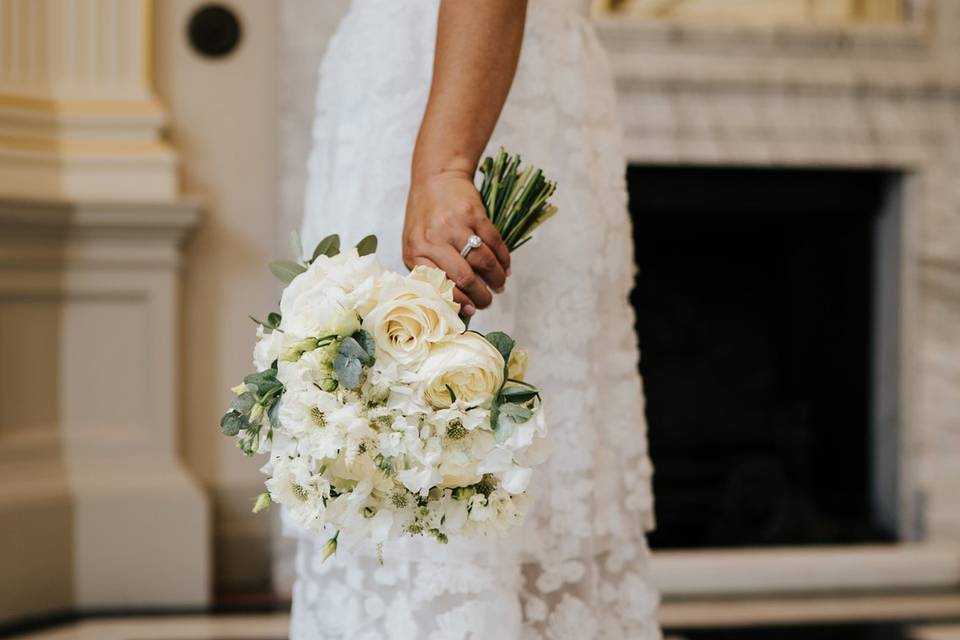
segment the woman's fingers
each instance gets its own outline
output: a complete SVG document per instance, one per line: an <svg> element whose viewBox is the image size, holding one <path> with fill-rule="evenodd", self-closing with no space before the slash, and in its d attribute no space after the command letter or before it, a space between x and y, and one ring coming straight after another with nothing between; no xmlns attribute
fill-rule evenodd
<svg viewBox="0 0 960 640"><path fill-rule="evenodd" d="M454 287L453 293L454 301L461 305L461 311L463 315L470 316L474 315L477 309L472 300L458 287ZM428 258L419 256L413 259L414 266L420 265L443 270L439 265Z"/></svg>
<svg viewBox="0 0 960 640"><path fill-rule="evenodd" d="M470 251L466 259L467 263L473 268L474 272L478 274L491 289L498 293L502 293L506 279L506 274L504 269L490 248L485 243L480 246Z"/></svg>
<svg viewBox="0 0 960 640"><path fill-rule="evenodd" d="M491 304L493 297L481 278L477 275L469 264L451 244L433 246L433 251L429 256L447 275L462 292L468 296L472 304L478 309L484 309Z"/></svg>
<svg viewBox="0 0 960 640"><path fill-rule="evenodd" d="M479 216L475 224L475 233L483 240L485 245L489 248L498 261L502 269L505 273L509 271L511 263L511 258L510 253L499 232L490 220L484 214Z"/></svg>

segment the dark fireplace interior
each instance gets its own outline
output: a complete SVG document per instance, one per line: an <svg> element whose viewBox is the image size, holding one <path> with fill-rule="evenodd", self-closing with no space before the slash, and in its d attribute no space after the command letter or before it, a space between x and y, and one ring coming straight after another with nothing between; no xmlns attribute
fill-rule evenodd
<svg viewBox="0 0 960 640"><path fill-rule="evenodd" d="M636 308L652 455L656 469L654 481L658 527L651 537L652 546L659 549L876 542L894 539L875 510L871 419L875 276L876 221L895 176L884 171L633 167L627 172L639 272L632 301Z"/></svg>

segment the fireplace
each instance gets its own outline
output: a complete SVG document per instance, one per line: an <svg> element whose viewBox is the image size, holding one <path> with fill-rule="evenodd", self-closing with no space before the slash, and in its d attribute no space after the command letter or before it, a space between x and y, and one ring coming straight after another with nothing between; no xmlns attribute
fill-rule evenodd
<svg viewBox="0 0 960 640"><path fill-rule="evenodd" d="M639 274L632 300L636 308L652 455L656 463L657 529L650 539L654 549L677 549L893 542L897 538L895 481L896 425L885 425L876 409L883 398L896 396L896 381L884 370L884 352L896 351L896 338L887 313L898 306L895 266L899 259L889 237L899 235L899 174L881 170L829 170L632 166L628 175Z"/></svg>

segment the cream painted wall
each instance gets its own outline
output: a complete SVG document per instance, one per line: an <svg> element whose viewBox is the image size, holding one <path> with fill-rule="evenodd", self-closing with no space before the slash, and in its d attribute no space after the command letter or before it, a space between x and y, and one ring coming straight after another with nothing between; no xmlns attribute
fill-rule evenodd
<svg viewBox="0 0 960 640"><path fill-rule="evenodd" d="M229 391L251 368L250 357L254 327L247 315L263 316L275 304L279 290L265 264L277 254L281 231L277 221L275 143L276 135L277 3L258 0L229 0L242 21L243 33L239 48L225 59L205 59L193 52L185 36L186 24L198 0L166 0L155 3L156 86L170 113L172 142L181 151L183 192L199 197L204 209L203 222L186 248L183 288L180 364L181 450L189 467L209 492L213 504L215 580L219 589L257 588L267 585L270 518L250 514L251 498L261 490L260 459L246 459L218 429L218 422L229 400Z"/></svg>

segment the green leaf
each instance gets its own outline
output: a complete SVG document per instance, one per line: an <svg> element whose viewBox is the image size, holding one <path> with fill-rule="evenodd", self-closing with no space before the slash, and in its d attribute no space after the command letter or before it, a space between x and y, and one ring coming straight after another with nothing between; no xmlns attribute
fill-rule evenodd
<svg viewBox="0 0 960 640"><path fill-rule="evenodd" d="M322 239L316 247L312 255L312 260L316 260L319 256L324 255L328 257L333 257L339 254L340 248L340 237L336 234L332 234Z"/></svg>
<svg viewBox="0 0 960 640"><path fill-rule="evenodd" d="M249 374L244 378L244 383L255 386L257 395L263 397L278 388L282 388L282 384L276 378L277 373L275 369L269 369L265 371Z"/></svg>
<svg viewBox="0 0 960 640"><path fill-rule="evenodd" d="M513 431L515 425L527 422L533 415L531 410L521 405L512 403L503 403L498 408L498 412L496 423L494 427L496 443L501 444L509 438Z"/></svg>
<svg viewBox="0 0 960 640"><path fill-rule="evenodd" d="M520 404L510 403L503 403L500 407L500 421L507 419L516 424L521 424L526 422L532 417L533 413L530 409Z"/></svg>
<svg viewBox="0 0 960 640"><path fill-rule="evenodd" d="M448 392L450 399L451 404L452 404L456 403L457 399L456 395L452 388L449 384L445 385L445 386Z"/></svg>
<svg viewBox="0 0 960 640"><path fill-rule="evenodd" d="M510 356L515 345L515 341L507 334L503 332L497 331L486 334L485 338L499 351L503 358L505 363L509 360Z"/></svg>
<svg viewBox="0 0 960 640"><path fill-rule="evenodd" d="M303 249L301 239L298 230L292 230L290 234L290 246L293 256L298 260L303 260Z"/></svg>
<svg viewBox="0 0 960 640"><path fill-rule="evenodd" d="M363 238L356 246L359 255L364 256L375 253L378 245L378 240L376 236L371 234Z"/></svg>
<svg viewBox="0 0 960 640"><path fill-rule="evenodd" d="M272 273L283 283L288 284L298 275L306 271L304 266L291 261L278 260L269 263L269 267Z"/></svg>
<svg viewBox="0 0 960 640"><path fill-rule="evenodd" d="M506 403L524 403L538 396L539 394L537 390L518 386L510 386L501 390L500 395Z"/></svg>
<svg viewBox="0 0 960 640"><path fill-rule="evenodd" d="M339 384L348 389L354 389L360 386L363 375L363 366L359 358L346 355L338 351L338 353L334 361L334 371L337 377Z"/></svg>
<svg viewBox="0 0 960 640"><path fill-rule="evenodd" d="M248 391L234 398L231 403L232 410L242 414L248 414L253 407L257 400L255 396L252 392Z"/></svg>
<svg viewBox="0 0 960 640"><path fill-rule="evenodd" d="M368 355L369 362L363 362L367 366L371 366L375 361L375 352L376 354L375 342L371 334L364 330L361 329L354 333L352 337Z"/></svg>
<svg viewBox="0 0 960 640"><path fill-rule="evenodd" d="M273 427L279 427L279 421L280 399L276 398L272 403L268 411L267 416L270 423Z"/></svg>
<svg viewBox="0 0 960 640"><path fill-rule="evenodd" d="M235 411L231 410L224 415L221 419L220 424L221 431L226 435L232 437L238 435L241 429L245 429L248 425L248 423L244 417Z"/></svg>
<svg viewBox="0 0 960 640"><path fill-rule="evenodd" d="M266 329L273 331L274 330L278 330L282 319L280 313L272 312L268 314L266 321L262 321L252 316L247 316L255 323L262 326Z"/></svg>
<svg viewBox="0 0 960 640"><path fill-rule="evenodd" d="M363 366L371 366L376 359L370 354L366 350L354 337L348 337L343 340L338 348L338 355L343 355L349 358L356 358Z"/></svg>

